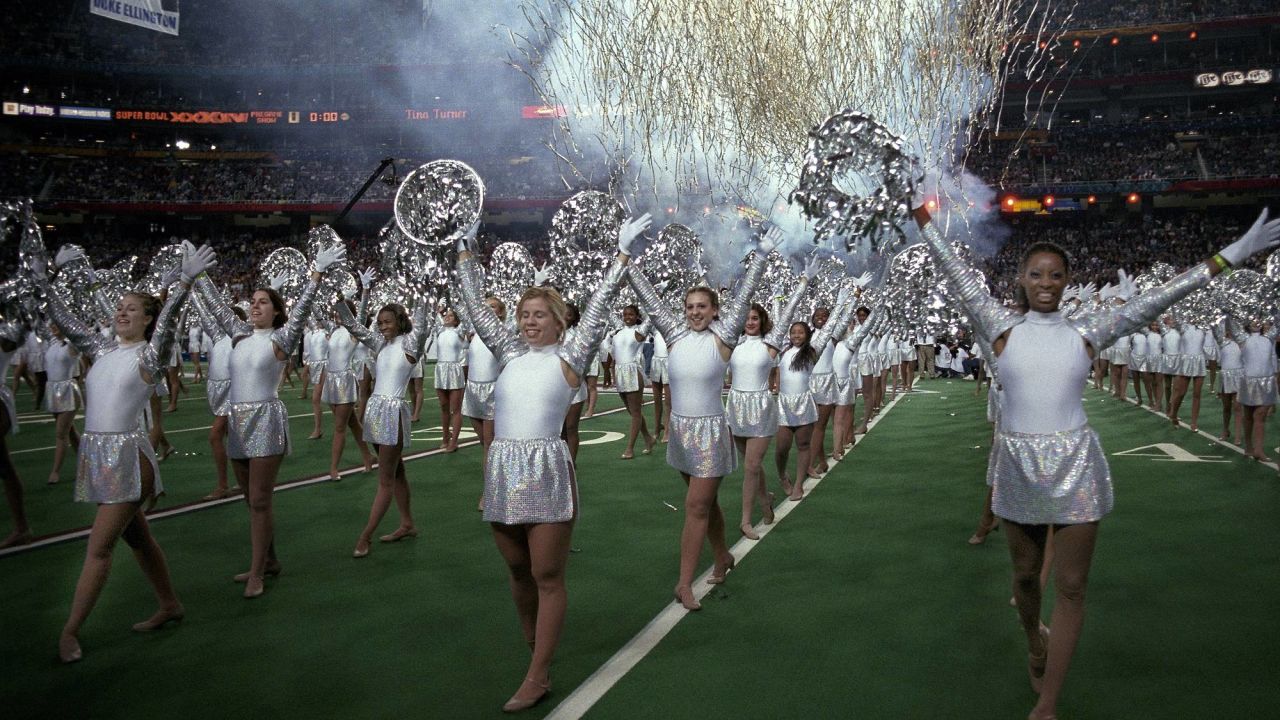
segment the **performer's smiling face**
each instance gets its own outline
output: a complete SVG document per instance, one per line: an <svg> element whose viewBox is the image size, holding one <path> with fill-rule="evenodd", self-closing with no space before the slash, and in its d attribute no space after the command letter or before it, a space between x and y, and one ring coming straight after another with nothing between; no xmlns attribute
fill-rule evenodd
<svg viewBox="0 0 1280 720"><path fill-rule="evenodd" d="M1037 252L1028 257L1019 279L1028 300L1028 306L1031 311L1047 313L1057 311L1060 305L1061 297L1069 279L1063 259L1057 254L1052 252Z"/></svg>
<svg viewBox="0 0 1280 720"><path fill-rule="evenodd" d="M699 291L693 291L686 296L685 305L686 320L690 329L696 332L706 330L714 319L717 311L712 298L707 292Z"/></svg>
<svg viewBox="0 0 1280 720"><path fill-rule="evenodd" d="M519 307L519 321L522 334L528 344L534 347L542 347L557 343L562 330L548 304L544 299L537 297L527 298Z"/></svg>
<svg viewBox="0 0 1280 720"><path fill-rule="evenodd" d="M254 327L260 329L273 327L276 312L276 308L269 294L262 290L258 290L251 296L249 315L249 320Z"/></svg>
<svg viewBox="0 0 1280 720"><path fill-rule="evenodd" d="M760 335L760 325L761 325L759 313L754 309L749 311L744 328L744 333L749 336L756 336Z"/></svg>
<svg viewBox="0 0 1280 720"><path fill-rule="evenodd" d="M117 337L123 342L134 342L144 339L146 328L153 318L146 312L145 305L142 299L132 294L126 294L118 303L115 315L115 329Z"/></svg>
<svg viewBox="0 0 1280 720"><path fill-rule="evenodd" d="M377 327L380 334L389 342L395 339L399 333L399 324L398 319L395 313L389 310L385 310L379 313L377 321Z"/></svg>

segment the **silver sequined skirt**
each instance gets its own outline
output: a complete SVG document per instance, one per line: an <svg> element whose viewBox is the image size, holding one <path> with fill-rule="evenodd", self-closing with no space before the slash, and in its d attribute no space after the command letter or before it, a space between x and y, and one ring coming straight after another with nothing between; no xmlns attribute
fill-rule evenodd
<svg viewBox="0 0 1280 720"><path fill-rule="evenodd" d="M810 391L816 404L821 405L832 405L836 403L837 397L836 379L834 373L813 373L809 380Z"/></svg>
<svg viewBox="0 0 1280 720"><path fill-rule="evenodd" d="M642 367L639 362L629 362L625 363L617 363L614 368L615 389L619 392L634 392L642 390L647 383Z"/></svg>
<svg viewBox="0 0 1280 720"><path fill-rule="evenodd" d="M382 445L395 445L399 442L405 449L410 445L411 422L410 404L404 399L378 394L371 394L367 402L363 423L364 430L363 439L367 442Z"/></svg>
<svg viewBox="0 0 1280 720"><path fill-rule="evenodd" d="M585 373L587 377L598 377L601 373L601 364L598 355L593 357L591 362Z"/></svg>
<svg viewBox="0 0 1280 720"><path fill-rule="evenodd" d="M1238 368L1224 369L1219 372L1215 381L1215 385L1214 392L1221 394L1233 394L1238 393L1243 382L1244 376L1243 368Z"/></svg>
<svg viewBox="0 0 1280 720"><path fill-rule="evenodd" d="M215 416L221 417L229 415L230 411L229 393L230 385L230 380L210 380L207 384L207 399L210 412Z"/></svg>
<svg viewBox="0 0 1280 720"><path fill-rule="evenodd" d="M650 375L649 379L650 383L656 383L669 384L669 375L667 367L667 357L652 357L650 367Z"/></svg>
<svg viewBox="0 0 1280 720"><path fill-rule="evenodd" d="M1179 374L1182 357L1180 354L1163 354L1159 356L1159 372L1170 375L1175 375Z"/></svg>
<svg viewBox="0 0 1280 720"><path fill-rule="evenodd" d="M726 404L726 418L733 435L740 437L771 437L776 434L779 424L778 404L773 393L768 390L750 391L731 389Z"/></svg>
<svg viewBox="0 0 1280 720"><path fill-rule="evenodd" d="M836 377L836 397L835 404L839 406L852 406L855 402L857 390L855 383L850 379Z"/></svg>
<svg viewBox="0 0 1280 720"><path fill-rule="evenodd" d="M163 398L167 398L169 394L169 389L166 378L159 372L155 375L154 394L158 397Z"/></svg>
<svg viewBox="0 0 1280 720"><path fill-rule="evenodd" d="M1204 354L1207 361L1216 362L1220 359L1220 346L1215 342L1209 342L1204 347Z"/></svg>
<svg viewBox="0 0 1280 720"><path fill-rule="evenodd" d="M1237 400L1241 405L1254 406L1275 405L1277 401L1277 388L1274 376L1255 377L1251 376L1243 376L1239 387Z"/></svg>
<svg viewBox="0 0 1280 720"><path fill-rule="evenodd" d="M668 431L667 462L675 469L692 477L716 478L728 475L737 468L737 457L731 431L724 414L699 417L686 417L671 413Z"/></svg>
<svg viewBox="0 0 1280 720"><path fill-rule="evenodd" d="M6 413L9 420L10 428L8 434L17 435L19 427L17 416L15 401L11 390L6 386L0 386L0 412Z"/></svg>
<svg viewBox="0 0 1280 720"><path fill-rule="evenodd" d="M875 376L879 374L879 369L876 362L876 358L874 353L864 352L858 355L857 364L857 372L859 376L870 377Z"/></svg>
<svg viewBox="0 0 1280 720"><path fill-rule="evenodd" d="M798 394L790 395L780 393L776 397L779 410L779 424L790 427L798 427L816 422L818 415L818 411L812 396L810 392L803 392Z"/></svg>
<svg viewBox="0 0 1280 720"><path fill-rule="evenodd" d="M1023 524L1076 524L1098 521L1112 510L1114 503L1112 483L1108 465L1096 433L1086 424L1076 429L1047 434L1030 434L997 430L989 461L987 483L993 486L993 512L999 517Z"/></svg>
<svg viewBox="0 0 1280 720"><path fill-rule="evenodd" d="M1130 358L1129 352L1122 350L1113 348L1113 353L1110 361L1113 365L1126 366L1129 364Z"/></svg>
<svg viewBox="0 0 1280 720"><path fill-rule="evenodd" d="M912 362L917 361L917 354L915 346L910 346L909 349L901 350L899 352L900 362Z"/></svg>
<svg viewBox="0 0 1280 720"><path fill-rule="evenodd" d="M157 461L147 435L139 429L121 433L109 433L85 431L81 436L77 460L77 470L74 501L104 504L136 502L143 500L139 459L140 453L152 467L154 478L154 494L158 496L164 493Z"/></svg>
<svg viewBox="0 0 1280 720"><path fill-rule="evenodd" d="M1147 372L1149 364L1148 361L1148 356L1140 354L1131 353L1129 360L1131 371L1138 372Z"/></svg>
<svg viewBox="0 0 1280 720"><path fill-rule="evenodd" d="M464 417L490 420L494 419L494 392L495 382L478 382L468 381L465 386L461 412Z"/></svg>
<svg viewBox="0 0 1280 720"><path fill-rule="evenodd" d="M246 459L290 454L291 449L288 415L284 402L277 399L263 401L230 404L227 452L230 459Z"/></svg>
<svg viewBox="0 0 1280 720"><path fill-rule="evenodd" d="M1204 356L1199 354L1188 354L1177 356L1180 358L1179 367L1177 374L1186 377L1203 377L1206 373L1206 361Z"/></svg>
<svg viewBox="0 0 1280 720"><path fill-rule="evenodd" d="M510 525L565 522L573 519L576 513L577 496L572 462L567 444L558 437L527 439L495 438L489 448L485 470L483 521Z"/></svg>
<svg viewBox="0 0 1280 720"><path fill-rule="evenodd" d="M580 379L579 386L575 392L573 398L570 402L571 405L585 402L588 398L588 383L585 376Z"/></svg>
<svg viewBox="0 0 1280 720"><path fill-rule="evenodd" d="M80 390L74 379L48 383L46 388L45 405L46 411L50 413L75 412L80 402Z"/></svg>
<svg viewBox="0 0 1280 720"><path fill-rule="evenodd" d="M434 387L438 390L450 390L461 389L465 386L465 382L462 362L436 362L434 376Z"/></svg>
<svg viewBox="0 0 1280 720"><path fill-rule="evenodd" d="M321 401L326 404L334 405L355 403L359 400L358 379L357 375L352 369L341 372L326 371L324 383L321 394Z"/></svg>

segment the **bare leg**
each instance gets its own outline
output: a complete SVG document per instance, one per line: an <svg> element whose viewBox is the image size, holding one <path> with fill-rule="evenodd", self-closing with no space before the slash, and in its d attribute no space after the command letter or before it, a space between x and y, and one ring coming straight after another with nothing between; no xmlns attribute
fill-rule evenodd
<svg viewBox="0 0 1280 720"><path fill-rule="evenodd" d="M1245 405L1245 414L1246 432L1249 436L1252 450L1251 455L1261 461L1271 461L1265 451L1265 424L1267 416L1273 406L1264 405L1251 408Z"/></svg>
<svg viewBox="0 0 1280 720"><path fill-rule="evenodd" d="M1052 638L1048 648L1048 657L1039 700L1033 711L1033 717L1052 717L1081 633L1084 617L1084 607L1088 577L1097 537L1098 522L1075 525L1055 526L1053 536L1055 603L1051 618Z"/></svg>
<svg viewBox="0 0 1280 720"><path fill-rule="evenodd" d="M712 576L722 578L734 564L724 537L724 525L723 514L717 502L717 492L721 478L693 478L683 475L688 487L685 504L685 518L680 545L679 579L676 588L677 597L686 608L692 610L700 609L700 605L693 599L691 587L704 538L710 542L716 559L716 569Z"/></svg>
<svg viewBox="0 0 1280 720"><path fill-rule="evenodd" d="M311 403L313 418L313 430L307 439L318 439L322 437L322 393L326 375L324 370L322 370L320 376L317 380L311 392Z"/></svg>
<svg viewBox="0 0 1280 720"><path fill-rule="evenodd" d="M403 465L401 461L402 447L399 443L395 445L378 445L378 486L367 523L358 539L353 556L362 557L368 554L373 536L394 498L400 513L400 525L397 532L383 537L383 541L394 541L406 536L417 535L409 507L409 488L403 476Z"/></svg>
<svg viewBox="0 0 1280 720"><path fill-rule="evenodd" d="M998 521L994 514L992 509L993 493L993 487L989 486L986 494L978 528L968 541L969 544L976 545L984 543L989 533L996 529Z"/></svg>
<svg viewBox="0 0 1280 720"><path fill-rule="evenodd" d="M348 426L352 432L355 441L361 453L365 472L372 472L373 466L374 456L368 444L364 439L363 426L360 415L355 412L354 404L349 404L350 411L348 417Z"/></svg>
<svg viewBox="0 0 1280 720"><path fill-rule="evenodd" d="M420 377L411 379L413 402L412 416L411 419L414 423L419 422L424 401L424 379Z"/></svg>
<svg viewBox="0 0 1280 720"><path fill-rule="evenodd" d="M302 383L302 388L298 399L306 399L311 385L311 366L304 364L300 372L300 376Z"/></svg>
<svg viewBox="0 0 1280 720"><path fill-rule="evenodd" d="M1192 431L1198 431L1198 422L1200 411L1201 399L1204 383L1204 377L1196 377L1191 379L1192 404L1191 411L1191 420L1190 427Z"/></svg>
<svg viewBox="0 0 1280 720"><path fill-rule="evenodd" d="M812 448L808 473L808 477L817 478L829 470L825 450L825 440L827 425L832 415L835 406L829 404L825 405L818 405L818 419L813 426L812 437Z"/></svg>
<svg viewBox="0 0 1280 720"><path fill-rule="evenodd" d="M585 418L592 418L595 412L595 408L598 398L598 378L595 376L588 376L586 380L588 389L585 413Z"/></svg>
<svg viewBox="0 0 1280 720"><path fill-rule="evenodd" d="M279 566L274 543L273 493L275 482L283 456L276 456L248 459L248 489L246 496L250 511L252 555L251 564L244 594L246 598L257 597L264 592L263 577L270 565Z"/></svg>
<svg viewBox="0 0 1280 720"><path fill-rule="evenodd" d="M666 406L664 390L666 384L654 381L651 385L654 401L654 433L660 440L665 437L666 429L665 421L666 417L665 412Z"/></svg>
<svg viewBox="0 0 1280 720"><path fill-rule="evenodd" d="M448 405L450 421L450 437L451 439L448 451L452 452L457 450L462 421L461 408L461 404L463 397L463 388L448 390Z"/></svg>
<svg viewBox="0 0 1280 720"><path fill-rule="evenodd" d="M735 437L735 444L744 461L744 476L742 496L742 514L740 529L745 537L755 540L760 538L754 530L752 518L755 503L759 502L764 511L764 523L770 525L773 521L773 509L765 484L762 463L763 456L769 444L770 439L766 437Z"/></svg>
<svg viewBox="0 0 1280 720"><path fill-rule="evenodd" d="M179 394L187 391L182 383L182 379L179 367L171 366L166 369L169 391L169 397L168 406L166 412L176 412Z"/></svg>
<svg viewBox="0 0 1280 720"><path fill-rule="evenodd" d="M1171 385L1170 398L1168 408L1168 416L1175 428L1180 424L1178 418L1182 401L1186 393L1188 384L1188 379L1186 376L1176 375L1171 377Z"/></svg>
<svg viewBox="0 0 1280 720"><path fill-rule="evenodd" d="M56 440L52 466L48 481L51 485L58 482L68 446L72 444L75 437L75 430L73 422L75 414L74 410L54 414ZM78 438L74 441L78 446Z"/></svg>
<svg viewBox="0 0 1280 720"><path fill-rule="evenodd" d="M864 415L862 420L853 431L854 434L865 434L874 411L873 409L876 403L876 376L862 375L862 384L864 400Z"/></svg>
<svg viewBox="0 0 1280 720"><path fill-rule="evenodd" d="M577 454L580 441L579 433L580 421L583 413L584 403L578 402L573 404L568 408L562 428L562 436L569 448L571 458L576 462Z"/></svg>
<svg viewBox="0 0 1280 720"><path fill-rule="evenodd" d="M208 438L215 466L217 489L204 499L219 499L230 494L227 471L228 461L226 449L227 425L227 418L223 416L215 416L210 429Z"/></svg>
<svg viewBox="0 0 1280 720"><path fill-rule="evenodd" d="M795 493L797 486L803 487L803 476L799 476L794 484L790 479L787 471L789 456L794 434L793 429L787 426L780 425L775 438L775 451L774 455L775 467L784 494L791 496Z"/></svg>
<svg viewBox="0 0 1280 720"><path fill-rule="evenodd" d="M669 434L668 431L670 425L671 407L671 387L669 383L664 386L662 395L665 400L665 409L663 415L663 420L661 436L662 442L666 442Z"/></svg>
<svg viewBox="0 0 1280 720"><path fill-rule="evenodd" d="M449 390L437 389L436 392L438 401L441 411L441 429L442 431L441 448L446 448L450 445L452 428L449 411Z"/></svg>
<svg viewBox="0 0 1280 720"><path fill-rule="evenodd" d="M649 432L642 410L643 399L641 393L637 392L619 393L630 416L630 425L628 433L626 449L621 457L626 460L634 457L634 447L637 436L642 435L646 446L646 451L651 450L654 443L653 438Z"/></svg>

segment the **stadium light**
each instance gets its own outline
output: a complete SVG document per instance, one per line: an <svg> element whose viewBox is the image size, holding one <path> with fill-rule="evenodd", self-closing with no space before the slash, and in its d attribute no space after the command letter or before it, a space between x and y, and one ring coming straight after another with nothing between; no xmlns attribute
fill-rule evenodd
<svg viewBox="0 0 1280 720"><path fill-rule="evenodd" d="M937 210L938 206L938 202L936 198L929 197L926 201L925 205L927 210L931 212Z"/></svg>
<svg viewBox="0 0 1280 720"><path fill-rule="evenodd" d="M1158 33L1153 33L1150 38L1151 42L1155 43L1159 41L1159 37L1160 37Z"/></svg>
<svg viewBox="0 0 1280 720"><path fill-rule="evenodd" d="M1091 205L1096 204L1097 200L1097 199L1096 195L1089 195L1087 198L1087 203Z"/></svg>
<svg viewBox="0 0 1280 720"><path fill-rule="evenodd" d="M190 143L185 140L180 139L175 141L175 145L177 149L181 150L185 150L190 148Z"/></svg>
<svg viewBox="0 0 1280 720"><path fill-rule="evenodd" d="M1118 46L1120 43L1120 39L1117 35L1111 38L1110 44L1113 46Z"/></svg>
<svg viewBox="0 0 1280 720"><path fill-rule="evenodd" d="M1198 39L1198 33L1196 30L1192 30L1191 32L1190 30L1188 37L1190 40L1194 40Z"/></svg>
<svg viewBox="0 0 1280 720"><path fill-rule="evenodd" d="M1141 198L1138 193L1130 193L1127 197L1127 202L1130 204L1136 204L1140 202Z"/></svg>
<svg viewBox="0 0 1280 720"><path fill-rule="evenodd" d="M1051 208L1055 205L1055 200L1054 196L1050 194L1045 196L1042 204L1047 208Z"/></svg>
<svg viewBox="0 0 1280 720"><path fill-rule="evenodd" d="M1007 210L1011 210L1016 206L1017 200L1016 196L1012 195L1007 195L1003 200L1002 204Z"/></svg>
<svg viewBox="0 0 1280 720"><path fill-rule="evenodd" d="M1080 48L1082 43L1080 39L1074 39L1072 43L1073 48Z"/></svg>

